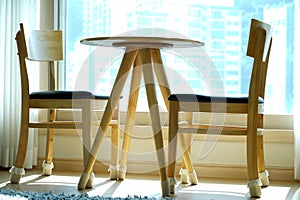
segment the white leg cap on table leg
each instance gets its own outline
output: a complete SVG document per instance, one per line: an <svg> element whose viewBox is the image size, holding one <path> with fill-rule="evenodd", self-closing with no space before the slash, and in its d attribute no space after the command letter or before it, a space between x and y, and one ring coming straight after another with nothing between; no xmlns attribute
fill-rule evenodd
<svg viewBox="0 0 300 200"><path fill-rule="evenodd" d="M248 183L248 186L251 197L260 197L261 195L261 186L262 184L260 180L258 179L252 179L254 180L250 180Z"/></svg>
<svg viewBox="0 0 300 200"><path fill-rule="evenodd" d="M11 183L19 183L20 179L21 179L22 175L25 175L25 171L24 168L18 168L14 166L12 166L12 167L9 171L10 175L9 179Z"/></svg>
<svg viewBox="0 0 300 200"><path fill-rule="evenodd" d="M86 186L88 181L90 177L90 175L86 173L82 173L82 174L79 181L78 185L78 189L81 190L87 189L86 188Z"/></svg>
<svg viewBox="0 0 300 200"><path fill-rule="evenodd" d="M110 173L110 180L117 180L119 176L119 170L120 166L118 165L110 165L108 170Z"/></svg>
<svg viewBox="0 0 300 200"><path fill-rule="evenodd" d="M46 163L45 159L42 164L43 171L43 175L48 176L52 174L52 170L54 167L54 166L53 162L49 163Z"/></svg>
<svg viewBox="0 0 300 200"><path fill-rule="evenodd" d="M164 197L170 197L170 193L169 180L167 179L168 180L163 180L161 181L162 195Z"/></svg>
<svg viewBox="0 0 300 200"><path fill-rule="evenodd" d="M197 185L198 184L198 180L197 175L195 170L193 170L193 172L188 173L191 184L192 185Z"/></svg>
<svg viewBox="0 0 300 200"><path fill-rule="evenodd" d="M85 186L86 190L88 188L93 188L93 184L94 182L93 181L95 177L95 175L92 171L91 173L88 180L86 184L86 188Z"/></svg>
<svg viewBox="0 0 300 200"><path fill-rule="evenodd" d="M124 180L126 175L127 166L122 167L124 166L120 166L119 169L118 179L120 180Z"/></svg>
<svg viewBox="0 0 300 200"><path fill-rule="evenodd" d="M175 186L177 183L176 178L174 177L172 178L168 178L170 191L170 194L174 194L175 192Z"/></svg>
<svg viewBox="0 0 300 200"><path fill-rule="evenodd" d="M261 181L263 186L268 186L269 184L269 174L267 170L264 171L259 173L259 177Z"/></svg>
<svg viewBox="0 0 300 200"><path fill-rule="evenodd" d="M187 170L188 169L185 169L181 168L179 173L180 175L180 181L182 184L186 184L189 183L189 176Z"/></svg>

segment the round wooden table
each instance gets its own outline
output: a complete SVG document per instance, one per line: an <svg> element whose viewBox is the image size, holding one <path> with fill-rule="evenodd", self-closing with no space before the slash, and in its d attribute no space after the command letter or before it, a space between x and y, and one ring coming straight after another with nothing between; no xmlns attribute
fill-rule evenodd
<svg viewBox="0 0 300 200"><path fill-rule="evenodd" d="M129 149L132 129L134 124L135 115L140 86L141 78L143 74L146 89L147 97L155 143L159 168L160 172L162 191L162 197L170 196L169 185L166 172L166 162L163 144L162 130L155 87L155 74L165 103L169 111L168 98L170 92L168 80L163 66L160 49L182 48L201 47L204 43L194 40L177 38L153 37L119 36L121 37L97 37L84 39L80 41L82 44L96 46L109 47L124 48L125 52L118 72L107 104L96 136L92 147L90 156L79 181L78 185L78 189L86 189L87 183L90 178L93 166L106 130L112 117L113 112L117 105L117 100L119 99L131 68L133 69L128 106L122 150L122 155L119 170L119 179L121 180L125 178L126 171L127 153Z"/></svg>

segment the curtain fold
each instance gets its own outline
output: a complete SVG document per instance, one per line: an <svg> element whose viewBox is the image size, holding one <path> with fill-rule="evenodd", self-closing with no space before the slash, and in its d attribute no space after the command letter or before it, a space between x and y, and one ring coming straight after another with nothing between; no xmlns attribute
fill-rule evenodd
<svg viewBox="0 0 300 200"><path fill-rule="evenodd" d="M26 30L28 30L36 28L36 18L38 10L36 5L38 1L34 0L25 0L27 1L19 0L0 0L0 7L1 19L0 28L0 39L1 43L0 54L0 166L6 168L10 167L14 164L16 156L18 145L20 127L21 105L21 93L20 72L15 37L16 33L19 29L19 23L23 22ZM26 159L24 167L26 168L30 168L37 163L37 144L36 140L37 134L32 130L29 131L29 142Z"/></svg>
<svg viewBox="0 0 300 200"><path fill-rule="evenodd" d="M300 25L299 27L300 19L300 0L295 0L295 41L294 45L295 49L294 77L294 141L295 149L294 170L294 175L295 179L300 180L300 67L300 60L298 56L296 55L300 55L300 36L299 38L300 30Z"/></svg>

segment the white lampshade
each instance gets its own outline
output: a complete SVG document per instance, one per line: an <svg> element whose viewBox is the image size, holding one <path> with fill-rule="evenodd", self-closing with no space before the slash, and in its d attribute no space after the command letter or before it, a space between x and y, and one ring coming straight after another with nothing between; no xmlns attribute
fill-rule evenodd
<svg viewBox="0 0 300 200"><path fill-rule="evenodd" d="M62 38L62 31L46 30L34 30L33 32L32 30L29 38L28 53L28 59L32 60L41 61L52 61L63 60Z"/></svg>

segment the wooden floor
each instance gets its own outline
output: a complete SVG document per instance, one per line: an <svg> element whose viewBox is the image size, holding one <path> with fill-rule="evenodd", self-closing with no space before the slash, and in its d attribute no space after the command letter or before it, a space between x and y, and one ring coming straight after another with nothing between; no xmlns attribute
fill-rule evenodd
<svg viewBox="0 0 300 200"><path fill-rule="evenodd" d="M156 199L162 199L159 177L152 175L128 174L125 181L109 181L108 174L96 174L96 178L94 182L94 188L89 190L81 191L87 193L91 196L99 195L103 196L120 197L126 197L129 195L138 195L152 197ZM249 197L246 180L230 180L208 179L199 179L200 184L193 186L178 184L176 190L176 194L170 199L197 200L235 200L254 199ZM81 194L77 189L77 185L80 175L79 173L54 172L52 176L41 176L40 171L34 170L27 170L26 175L22 179L20 184L12 184L8 183L8 178L9 176L8 169L0 169L0 188L10 188L23 191L27 190L34 191L52 191L55 193L62 193ZM260 200L300 200L300 181L290 182L285 182L271 181L271 186L262 189L262 196Z"/></svg>

